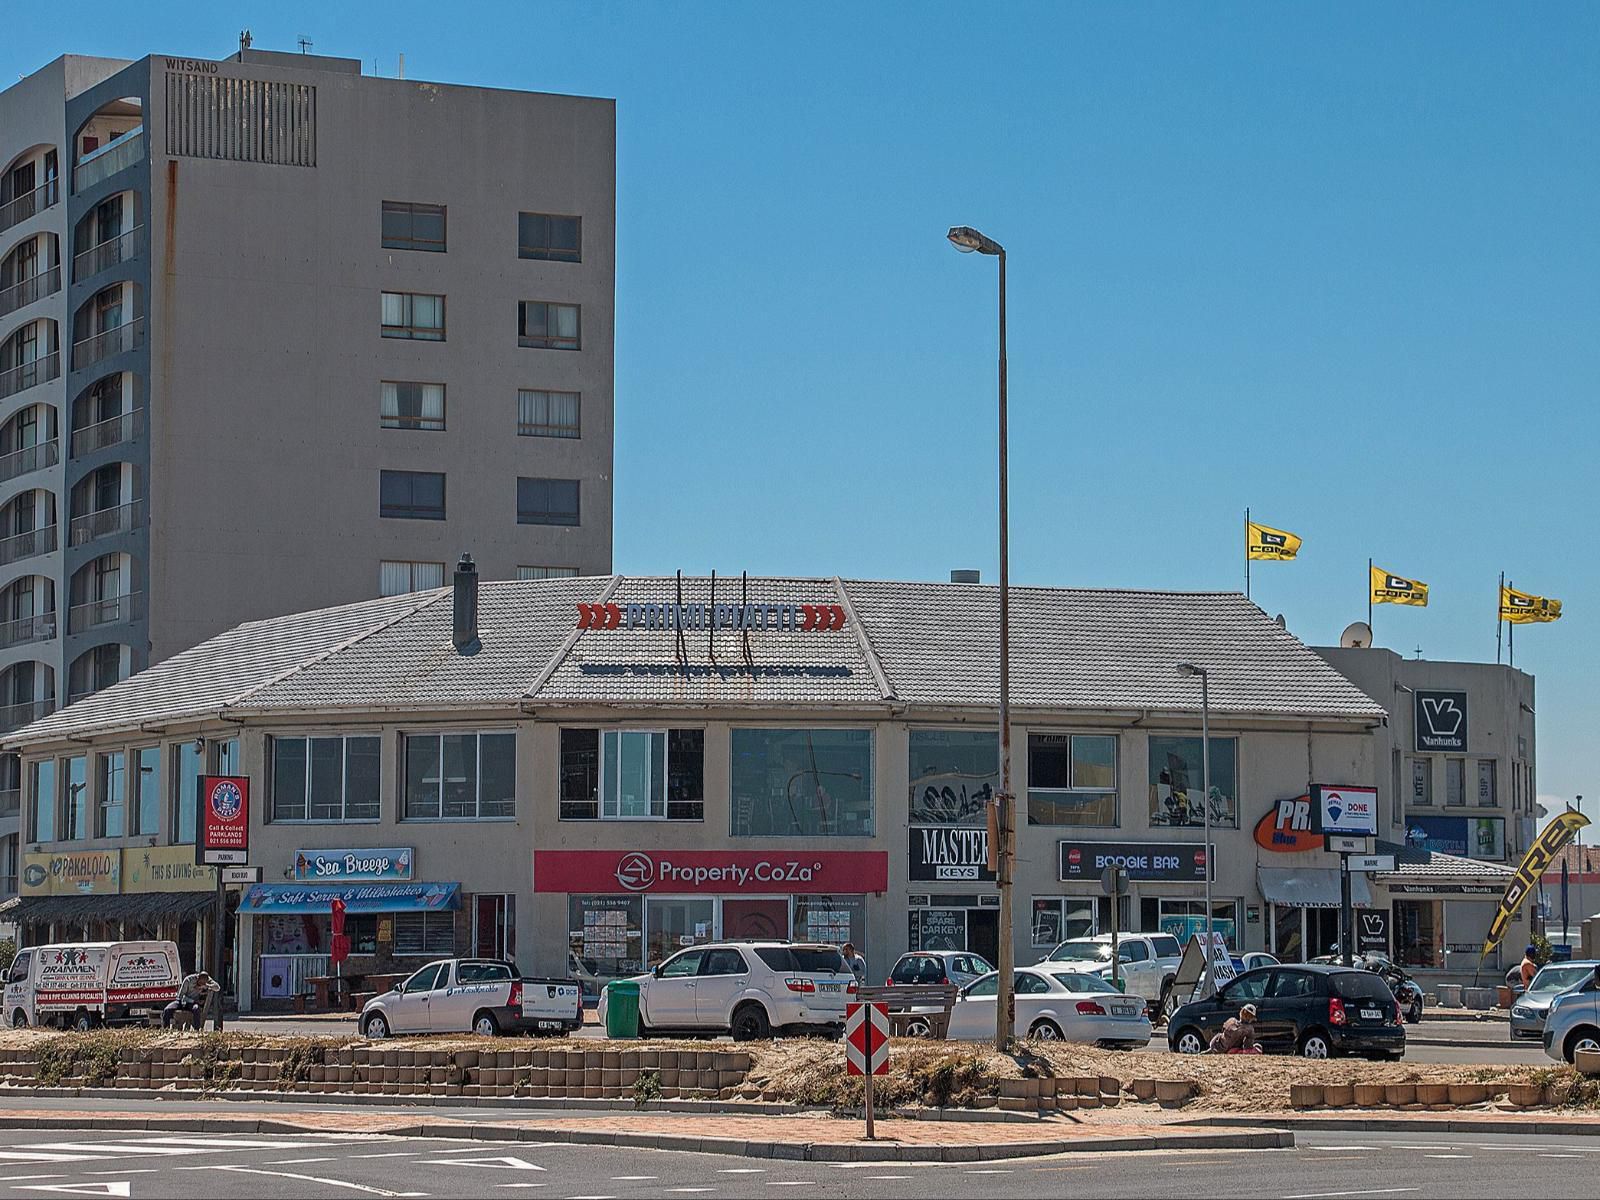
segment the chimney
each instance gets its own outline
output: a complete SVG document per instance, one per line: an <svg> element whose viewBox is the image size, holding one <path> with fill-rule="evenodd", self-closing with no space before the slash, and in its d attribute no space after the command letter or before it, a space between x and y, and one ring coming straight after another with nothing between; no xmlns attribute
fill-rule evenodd
<svg viewBox="0 0 1600 1200"><path fill-rule="evenodd" d="M950 582L954 584L980 584L980 571L975 569L953 569L950 573Z"/></svg>
<svg viewBox="0 0 1600 1200"><path fill-rule="evenodd" d="M469 553L463 553L453 575L453 643L461 654L475 654L480 646L478 635L478 574L477 569Z"/></svg>

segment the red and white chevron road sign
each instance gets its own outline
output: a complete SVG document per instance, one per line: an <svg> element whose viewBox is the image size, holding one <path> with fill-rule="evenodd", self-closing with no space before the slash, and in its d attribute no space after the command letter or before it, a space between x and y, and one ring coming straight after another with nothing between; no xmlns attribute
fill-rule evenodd
<svg viewBox="0 0 1600 1200"><path fill-rule="evenodd" d="M889 1047L890 1027L887 1003L848 1003L845 1027L845 1046L848 1073L854 1075L887 1074L889 1070Z"/></svg>

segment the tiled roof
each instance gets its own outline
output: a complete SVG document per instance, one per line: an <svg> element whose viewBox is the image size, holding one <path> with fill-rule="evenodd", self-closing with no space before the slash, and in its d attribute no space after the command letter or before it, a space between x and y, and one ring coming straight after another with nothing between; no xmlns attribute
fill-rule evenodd
<svg viewBox="0 0 1600 1200"><path fill-rule="evenodd" d="M581 705L802 706L905 706L993 708L997 703L998 590L986 586L792 578L718 578L715 602L837 603L850 615L839 630L683 631L659 629L578 630L578 603L676 603L676 577L605 577L480 584L478 650L464 655L453 644L450 588L309 612L240 626L6 737L11 746L176 719L327 708L368 709ZM1382 708L1242 596L1234 593L1186 593L1017 588L1012 593L1012 702L1018 709L1192 711L1198 706L1198 681L1178 675L1175 664L1191 660L1209 669L1211 708L1221 714L1369 721L1383 718ZM708 578L682 580L684 603L711 601Z"/></svg>
<svg viewBox="0 0 1600 1200"><path fill-rule="evenodd" d="M1393 854L1396 859L1396 871L1378 874L1377 878L1385 881L1408 882L1473 881L1505 883L1516 871L1510 866L1379 840L1376 851L1381 854Z"/></svg>

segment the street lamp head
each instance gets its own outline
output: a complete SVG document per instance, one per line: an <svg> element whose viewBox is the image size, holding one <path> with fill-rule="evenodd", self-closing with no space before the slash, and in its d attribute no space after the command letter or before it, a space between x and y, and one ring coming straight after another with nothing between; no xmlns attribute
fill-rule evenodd
<svg viewBox="0 0 1600 1200"><path fill-rule="evenodd" d="M1203 677L1207 675L1207 670L1188 662L1177 664L1177 670L1180 675L1188 676L1192 677L1199 676Z"/></svg>
<svg viewBox="0 0 1600 1200"><path fill-rule="evenodd" d="M989 255L998 255L1004 252L1001 245L973 228L966 226L957 226L949 229L947 237L957 250L964 253L978 252Z"/></svg>

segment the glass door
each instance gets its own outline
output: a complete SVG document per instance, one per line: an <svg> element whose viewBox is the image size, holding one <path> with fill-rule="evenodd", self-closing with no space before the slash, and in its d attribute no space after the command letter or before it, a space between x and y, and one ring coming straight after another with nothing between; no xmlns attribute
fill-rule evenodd
<svg viewBox="0 0 1600 1200"><path fill-rule="evenodd" d="M783 940L789 938L789 903L786 898L724 899L722 906L722 939L736 939Z"/></svg>
<svg viewBox="0 0 1600 1200"><path fill-rule="evenodd" d="M714 919L715 899L659 897L647 897L646 920L648 947L646 967L652 967L684 947L710 941L715 937Z"/></svg>

